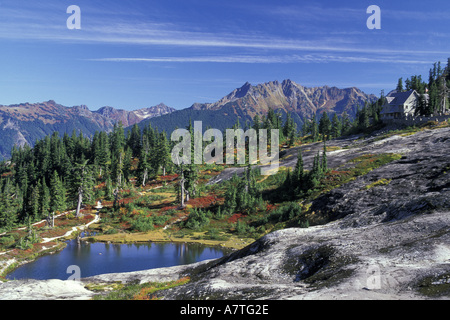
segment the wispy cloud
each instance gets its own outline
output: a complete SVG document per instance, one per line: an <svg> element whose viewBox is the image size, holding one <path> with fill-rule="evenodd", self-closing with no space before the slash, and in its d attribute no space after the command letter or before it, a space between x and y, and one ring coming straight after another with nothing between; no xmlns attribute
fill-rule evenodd
<svg viewBox="0 0 450 320"><path fill-rule="evenodd" d="M190 28L173 21L156 21L150 22L138 19L134 21L123 17L95 16L96 19L83 19L82 30L73 31L65 28L64 15L48 14L30 19L22 19L32 12L6 8L0 15L0 39L26 39L32 41L46 41L137 46L180 47L190 49L200 49L207 54L200 56L172 57L116 58L100 58L91 60L118 62L170 62L187 63L204 62L227 63L324 63L328 62L357 63L403 63L428 64L433 61L428 56L449 54L446 50L426 49L417 50L405 45L406 41L400 42L386 41L380 36L367 37L362 31L348 30L336 30L334 34L327 34L322 30L301 38L290 37L283 34L269 34L243 29L239 32L231 34L224 32L219 33L192 26ZM289 17L304 21L315 21L343 19L353 19L361 15L360 8L341 8L321 7L316 5L300 6L279 6L270 7L266 6L255 6L254 11L259 10L262 14L276 16L280 19ZM414 12L400 11L397 15L404 16L419 14ZM395 37L396 41L403 41L400 35L384 34L388 37ZM388 17L398 18L393 11L386 11ZM7 22L2 22L6 12L9 16ZM264 50L264 55L249 54ZM217 55L218 49L223 51L224 55ZM373 39L381 40L375 44ZM230 52L235 54L224 54Z"/></svg>
<svg viewBox="0 0 450 320"><path fill-rule="evenodd" d="M328 22L332 21L345 20L360 18L365 12L364 6L354 7L339 7L339 8L327 6L321 6L317 4L309 4L305 5L299 4L294 5L286 5L254 6L254 11L270 16L277 16L286 19L293 19L299 22L315 22L326 21Z"/></svg>
<svg viewBox="0 0 450 320"><path fill-rule="evenodd" d="M171 22L153 22L133 21L103 17L97 19L83 20L82 30L68 30L65 26L64 16L49 14L28 19L22 17L27 16L34 16L28 11L22 11L15 9L10 9L0 14L0 39L24 39L34 41L60 41L78 43L125 45L186 47L191 48L224 48L250 50L269 50L301 52L345 53L370 54L405 54L413 56L424 54L447 54L445 50L409 50L394 46L389 41L389 46L375 45L367 38L367 34L359 31L336 31L335 35L319 32L300 39L281 35L270 35L244 30L234 34L210 32L201 29L196 30ZM312 7L303 14L312 19L320 19L329 17L339 9ZM279 15L296 15L295 10L289 7L275 7L272 14ZM339 12L344 12L347 16L354 15L355 9L341 8ZM8 19L6 13L10 14Z"/></svg>
<svg viewBox="0 0 450 320"><path fill-rule="evenodd" d="M157 62L180 63L244 63L248 64L283 63L326 63L330 62L353 63L376 63L429 64L433 62L430 60L421 60L401 59L393 57L383 58L367 57L347 56L325 55L290 55L268 56L233 55L235 56L212 56L190 57L160 57L138 58L106 58L88 59L89 61L108 62L144 62L153 63Z"/></svg>
<svg viewBox="0 0 450 320"><path fill-rule="evenodd" d="M405 20L414 21L441 21L450 20L450 12L445 10L441 11L426 11L404 10L393 10L387 9L383 11L383 16L389 19L394 20L398 20L407 21Z"/></svg>
<svg viewBox="0 0 450 320"><path fill-rule="evenodd" d="M13 35L13 32L0 32L0 37L9 38L25 38L39 40L69 41L74 42L115 44L149 46L161 46L203 48L223 48L255 50L260 49L267 50L308 52L329 52L371 54L405 54L413 56L424 54L448 54L443 50L427 50L397 49L392 46L387 47L375 46L371 43L365 43L356 39L340 38L336 36L332 38L326 37L322 38L318 37L310 40L302 40L255 35L239 35L217 34L202 32L174 31L163 28L159 25L148 26L141 28L129 25L120 25L113 29L103 26L77 32L68 32L59 28L45 28L35 24L32 28L27 28L25 32L19 35Z"/></svg>

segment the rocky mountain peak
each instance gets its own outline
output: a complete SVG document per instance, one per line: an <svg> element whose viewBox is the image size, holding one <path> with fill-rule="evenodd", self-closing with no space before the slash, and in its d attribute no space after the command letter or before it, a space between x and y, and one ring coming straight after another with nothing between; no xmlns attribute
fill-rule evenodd
<svg viewBox="0 0 450 320"><path fill-rule="evenodd" d="M373 95L368 95L356 88L348 88L342 89L335 87L323 86L310 88L301 86L290 79L285 79L280 84L277 80L252 86L248 81L241 87L236 89L225 97L214 103L205 105L198 105L197 110L205 109L214 110L219 110L226 106L234 108L234 114L246 114L252 118L257 114L266 114L269 108L276 110L281 109L287 112L295 112L302 118L310 118L315 114L332 111L341 114L345 111L352 116L356 115L356 105L364 105L365 101L373 102L378 98Z"/></svg>
<svg viewBox="0 0 450 320"><path fill-rule="evenodd" d="M235 90L234 96L237 98L241 98L245 96L251 90L252 86L249 82L246 82L242 87Z"/></svg>
<svg viewBox="0 0 450 320"><path fill-rule="evenodd" d="M71 107L67 107L59 104L53 100L49 100L38 103L26 103L4 106L0 106L0 126L3 130L3 134L5 138L0 144L0 160L9 157L14 144L21 146L25 144L33 145L36 140L41 138L50 132L57 131L61 134L75 130L89 136L96 131L110 131L115 123L121 121L125 127L138 123L147 118L155 117L175 111L175 109L169 107L162 103L156 106L135 111L120 110L109 106L103 107L96 111L92 111L85 105L80 105Z"/></svg>
<svg viewBox="0 0 450 320"><path fill-rule="evenodd" d="M134 114L141 119L144 119L156 117L174 112L175 111L177 111L173 108L169 107L163 103L159 103L161 104L147 108L143 108L138 110L133 111Z"/></svg>

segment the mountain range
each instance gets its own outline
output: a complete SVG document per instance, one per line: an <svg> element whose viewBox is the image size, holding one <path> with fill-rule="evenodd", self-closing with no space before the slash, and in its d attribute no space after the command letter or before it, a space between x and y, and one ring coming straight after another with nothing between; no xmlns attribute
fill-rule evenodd
<svg viewBox="0 0 450 320"><path fill-rule="evenodd" d="M247 82L241 87L234 90L226 96L213 103L194 103L191 107L179 110L169 107L162 103L156 106L131 111L118 109L107 106L93 112L86 105L67 107L59 104L52 100L40 103L24 103L6 106L0 105L0 159L7 159L14 145L22 146L26 144L33 146L36 140L57 131L61 135L65 133L71 134L75 130L91 137L96 131L110 131L115 123L121 121L126 128L137 124L141 127L151 125L162 131L171 132L177 128L183 128L187 126L190 120L203 122L204 127L208 126L221 130L232 127L238 120L242 124L252 121L255 115L264 116L270 108L279 112L284 116L290 112L299 129L306 119L310 119L314 115L320 116L323 112L342 114L345 110L352 118L356 113L357 107L364 105L365 101L372 102L378 98L374 95L369 95L354 87L343 89L325 86L310 88L302 86L290 80L285 80L281 82L273 81L254 86Z"/></svg>
<svg viewBox="0 0 450 320"><path fill-rule="evenodd" d="M162 103L156 106L130 111L108 107L103 107L96 111L92 111L85 105L70 107L66 107L51 100L40 103L24 103L6 106L0 105L0 159L4 159L8 158L14 145L22 146L26 144L33 146L36 140L41 139L45 136L51 134L56 131L62 135L66 133L70 134L75 130L77 134L81 132L87 136L91 136L97 131L110 131L113 127L114 123L121 121L124 126L131 126L142 121L153 117L157 117L175 111L175 109L167 106Z"/></svg>
<svg viewBox="0 0 450 320"><path fill-rule="evenodd" d="M221 130L232 127L238 119L241 124L252 121L255 115L264 116L270 108L280 113L284 116L290 112L299 129L305 121L316 115L320 118L322 112L341 114L345 111L350 117L355 117L358 106L363 106L366 102L375 102L378 98L374 95L365 93L354 87L343 89L328 86L314 87L304 87L290 80L285 80L281 82L273 81L254 86L247 82L241 87L234 90L226 96L213 103L195 103L191 107L168 114L161 117L148 119L138 124L143 127L150 122L152 126L170 133L176 128L183 128L187 126L189 120L203 121L204 125Z"/></svg>

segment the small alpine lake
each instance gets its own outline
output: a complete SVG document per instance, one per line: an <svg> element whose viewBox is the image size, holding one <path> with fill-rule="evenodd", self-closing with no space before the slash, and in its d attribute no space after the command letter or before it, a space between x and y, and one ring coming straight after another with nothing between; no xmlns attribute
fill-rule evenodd
<svg viewBox="0 0 450 320"><path fill-rule="evenodd" d="M212 247L194 243L161 243L117 244L97 242L93 243L82 241L78 243L77 240L69 240L66 247L62 251L40 257L17 268L5 277L10 280L29 279L45 280L54 279L67 280L71 277L78 276L82 278L109 273L120 273L189 264L206 260L219 258L229 253L231 249Z"/></svg>

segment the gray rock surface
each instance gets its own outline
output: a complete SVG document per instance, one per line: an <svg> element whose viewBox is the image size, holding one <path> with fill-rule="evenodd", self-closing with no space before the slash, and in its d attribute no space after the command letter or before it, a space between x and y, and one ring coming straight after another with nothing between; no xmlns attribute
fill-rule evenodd
<svg viewBox="0 0 450 320"><path fill-rule="evenodd" d="M90 299L94 293L86 289L81 281L64 281L55 279L42 281L38 280L23 280L9 281L4 283L0 283L0 300L83 300Z"/></svg>
<svg viewBox="0 0 450 320"><path fill-rule="evenodd" d="M314 201L311 207L314 211L329 215L334 221L325 225L303 229L293 228L281 230L268 234L247 247L220 259L191 265L129 273L104 275L85 279L76 286L51 281L45 282L9 282L0 284L0 297L7 299L32 298L89 298L92 293L84 291L81 284L86 282L133 281L166 281L189 275L192 281L183 286L167 290L161 294L167 299L382 299L448 299L450 295L450 176L450 128L426 131L409 136L394 136L380 141L375 137L365 140L347 139L329 143L346 149L328 152L329 167L337 167L364 153L401 153L403 158L375 170L322 196ZM306 146L310 151L304 153L305 164L310 165L312 157L322 148L321 144ZM390 183L367 189L363 187L382 178L390 179ZM295 165L296 157L286 157L282 165ZM423 289L438 295L424 296ZM218 179L226 179L230 172L224 172ZM53 285L60 287L52 293L50 289ZM297 150L288 150L295 155Z"/></svg>

